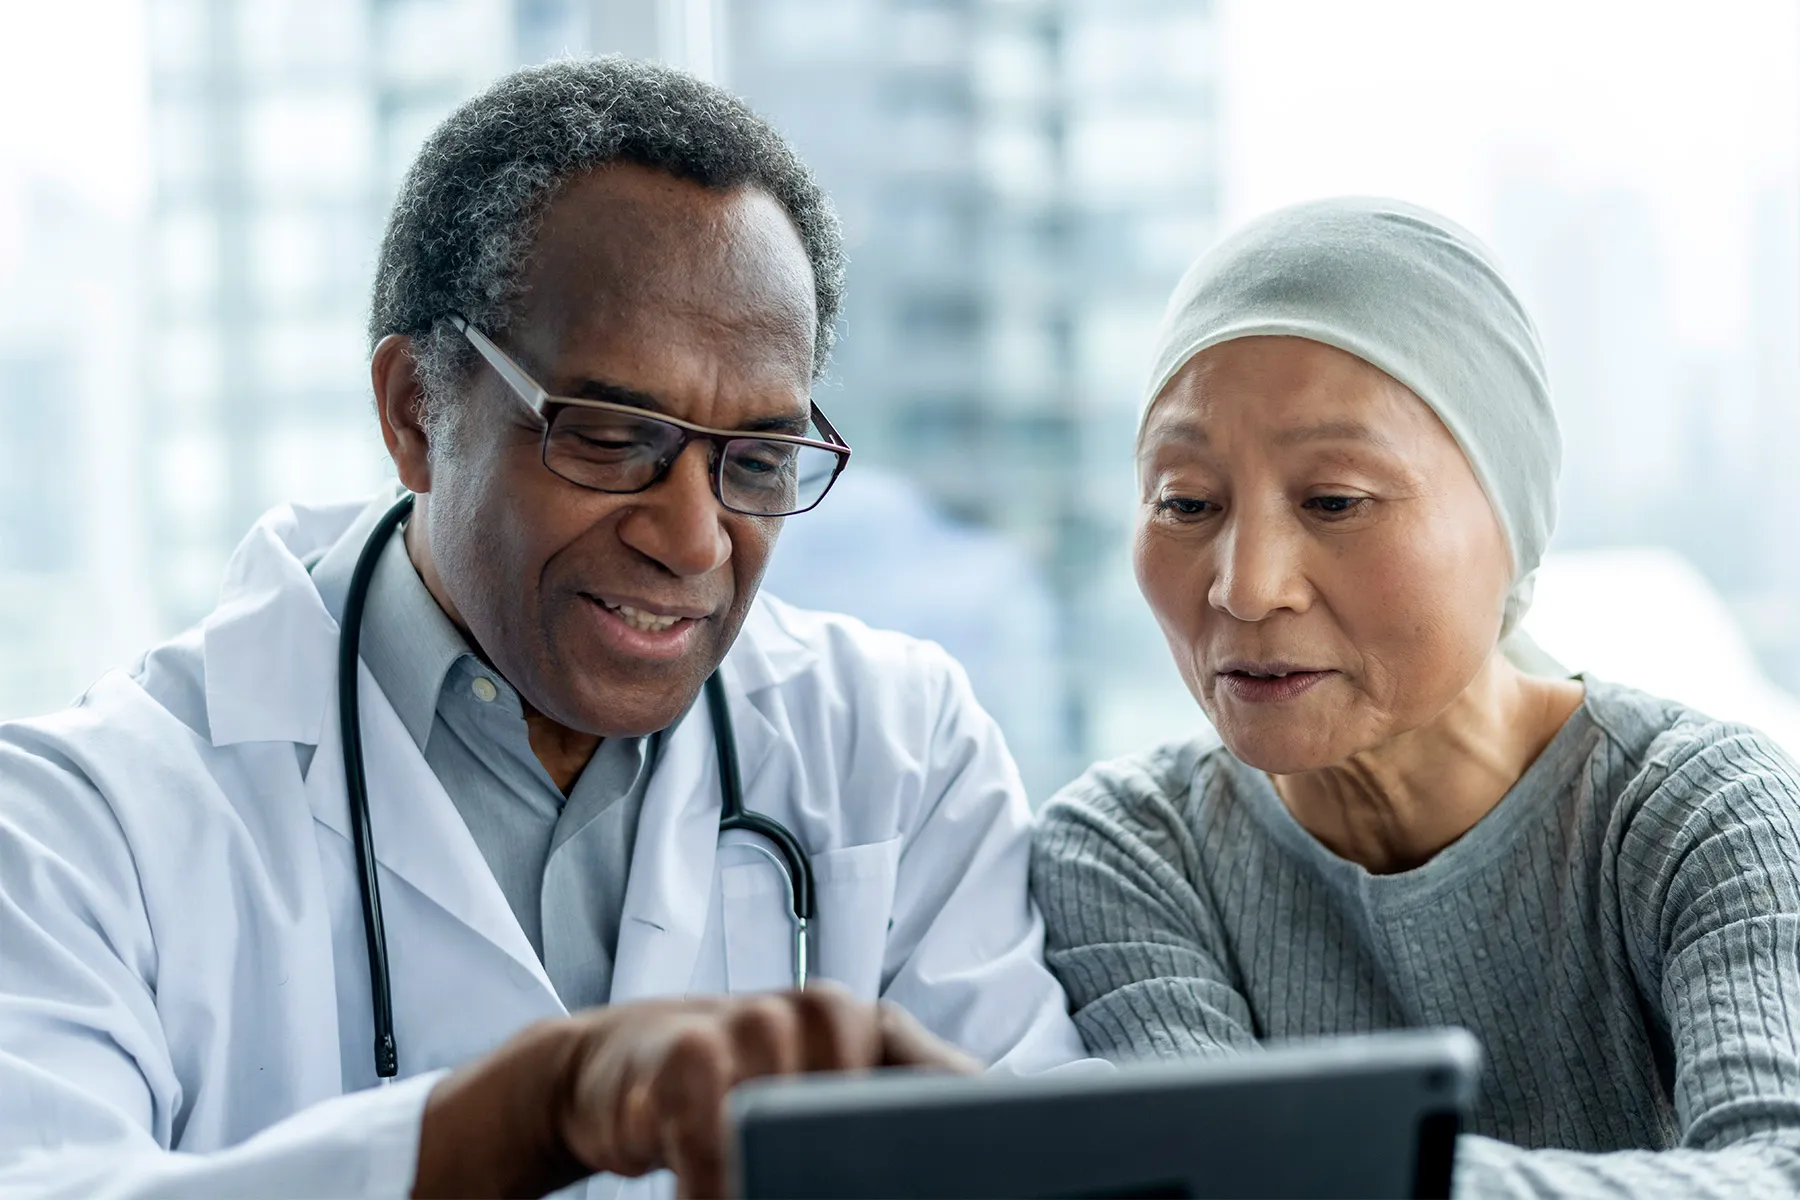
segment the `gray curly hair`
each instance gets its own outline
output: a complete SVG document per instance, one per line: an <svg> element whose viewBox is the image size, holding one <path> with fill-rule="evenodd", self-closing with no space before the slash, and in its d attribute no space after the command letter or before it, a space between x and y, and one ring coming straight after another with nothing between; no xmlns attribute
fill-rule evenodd
<svg viewBox="0 0 1800 1200"><path fill-rule="evenodd" d="M832 347L845 274L843 243L836 212L811 173L781 136L742 101L694 76L656 64L609 56L563 60L511 73L454 111L427 138L402 183L381 244L368 326L370 347L389 334L408 334L425 401L429 434L451 432L456 405L440 402L455 395L473 368L476 354L447 318L457 314L491 335L504 331L514 318L541 216L564 183L592 169L619 161L640 165L712 188L759 186L784 207L800 237L813 269L817 316L812 374L822 375Z"/></svg>

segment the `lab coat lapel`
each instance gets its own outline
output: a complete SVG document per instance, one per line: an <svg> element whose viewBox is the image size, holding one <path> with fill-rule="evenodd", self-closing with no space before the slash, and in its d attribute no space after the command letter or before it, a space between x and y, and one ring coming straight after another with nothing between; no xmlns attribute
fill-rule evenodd
<svg viewBox="0 0 1800 1200"><path fill-rule="evenodd" d="M697 959L714 891L714 870L722 797L713 724L702 696L670 735L646 793L632 859L616 953L610 1004L687 993L695 976ZM726 685L747 804L756 809L754 782L777 742L775 727L747 700L737 674L727 667Z"/></svg>
<svg viewBox="0 0 1800 1200"><path fill-rule="evenodd" d="M377 862L516 961L553 997L556 993L459 812L365 665L359 664L360 707L371 820ZM306 792L316 819L354 845L350 822L337 703L333 699L306 780Z"/></svg>
<svg viewBox="0 0 1800 1200"><path fill-rule="evenodd" d="M203 625L208 713L212 742L219 747L247 741L288 741L317 747L305 777L305 792L314 818L352 846L337 699L338 595L322 596L304 562L310 555L356 554L396 494L391 488L363 505L321 509L277 508L258 522L232 557L220 606ZM384 888L402 880L517 962L554 998L554 990L460 815L365 665L359 665L359 692L372 828Z"/></svg>
<svg viewBox="0 0 1800 1200"><path fill-rule="evenodd" d="M217 747L255 741L288 741L316 746L328 707L335 713L337 621L316 592L299 553L329 545L347 524L353 533L374 519L361 520L347 507L325 512L290 508L276 509L257 522L231 557L218 607L201 624L210 741Z"/></svg>

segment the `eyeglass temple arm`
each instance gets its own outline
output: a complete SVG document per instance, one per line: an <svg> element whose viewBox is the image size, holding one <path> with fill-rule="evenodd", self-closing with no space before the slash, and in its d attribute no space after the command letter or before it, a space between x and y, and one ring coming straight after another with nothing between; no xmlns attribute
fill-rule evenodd
<svg viewBox="0 0 1800 1200"><path fill-rule="evenodd" d="M550 400L548 393L527 375L515 361L478 329L461 317L452 315L450 319L508 386L541 417Z"/></svg>
<svg viewBox="0 0 1800 1200"><path fill-rule="evenodd" d="M826 434L828 439L848 454L851 449L848 444L838 432L820 408L815 403L811 405L812 417L822 432Z"/></svg>

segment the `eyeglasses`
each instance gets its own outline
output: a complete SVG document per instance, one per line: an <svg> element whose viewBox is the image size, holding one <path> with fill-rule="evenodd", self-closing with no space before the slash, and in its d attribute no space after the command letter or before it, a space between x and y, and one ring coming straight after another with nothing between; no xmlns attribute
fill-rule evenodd
<svg viewBox="0 0 1800 1200"><path fill-rule="evenodd" d="M711 443L710 475L715 496L726 509L743 514L769 517L793 515L816 507L847 464L852 450L815 404L811 406L807 429L820 437L714 429L610 401L552 396L489 338L458 315L450 319L500 377L545 424L541 450L544 465L556 475L581 487L613 494L638 494L661 481L690 443L697 440Z"/></svg>

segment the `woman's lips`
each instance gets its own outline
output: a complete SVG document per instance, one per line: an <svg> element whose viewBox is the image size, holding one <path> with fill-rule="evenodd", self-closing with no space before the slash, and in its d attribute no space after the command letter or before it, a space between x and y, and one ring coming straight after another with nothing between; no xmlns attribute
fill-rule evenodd
<svg viewBox="0 0 1800 1200"><path fill-rule="evenodd" d="M1221 685L1232 697L1250 703L1277 703L1290 700L1306 693L1337 672L1326 670L1296 670L1277 675L1261 675L1244 671L1226 671L1219 674Z"/></svg>

